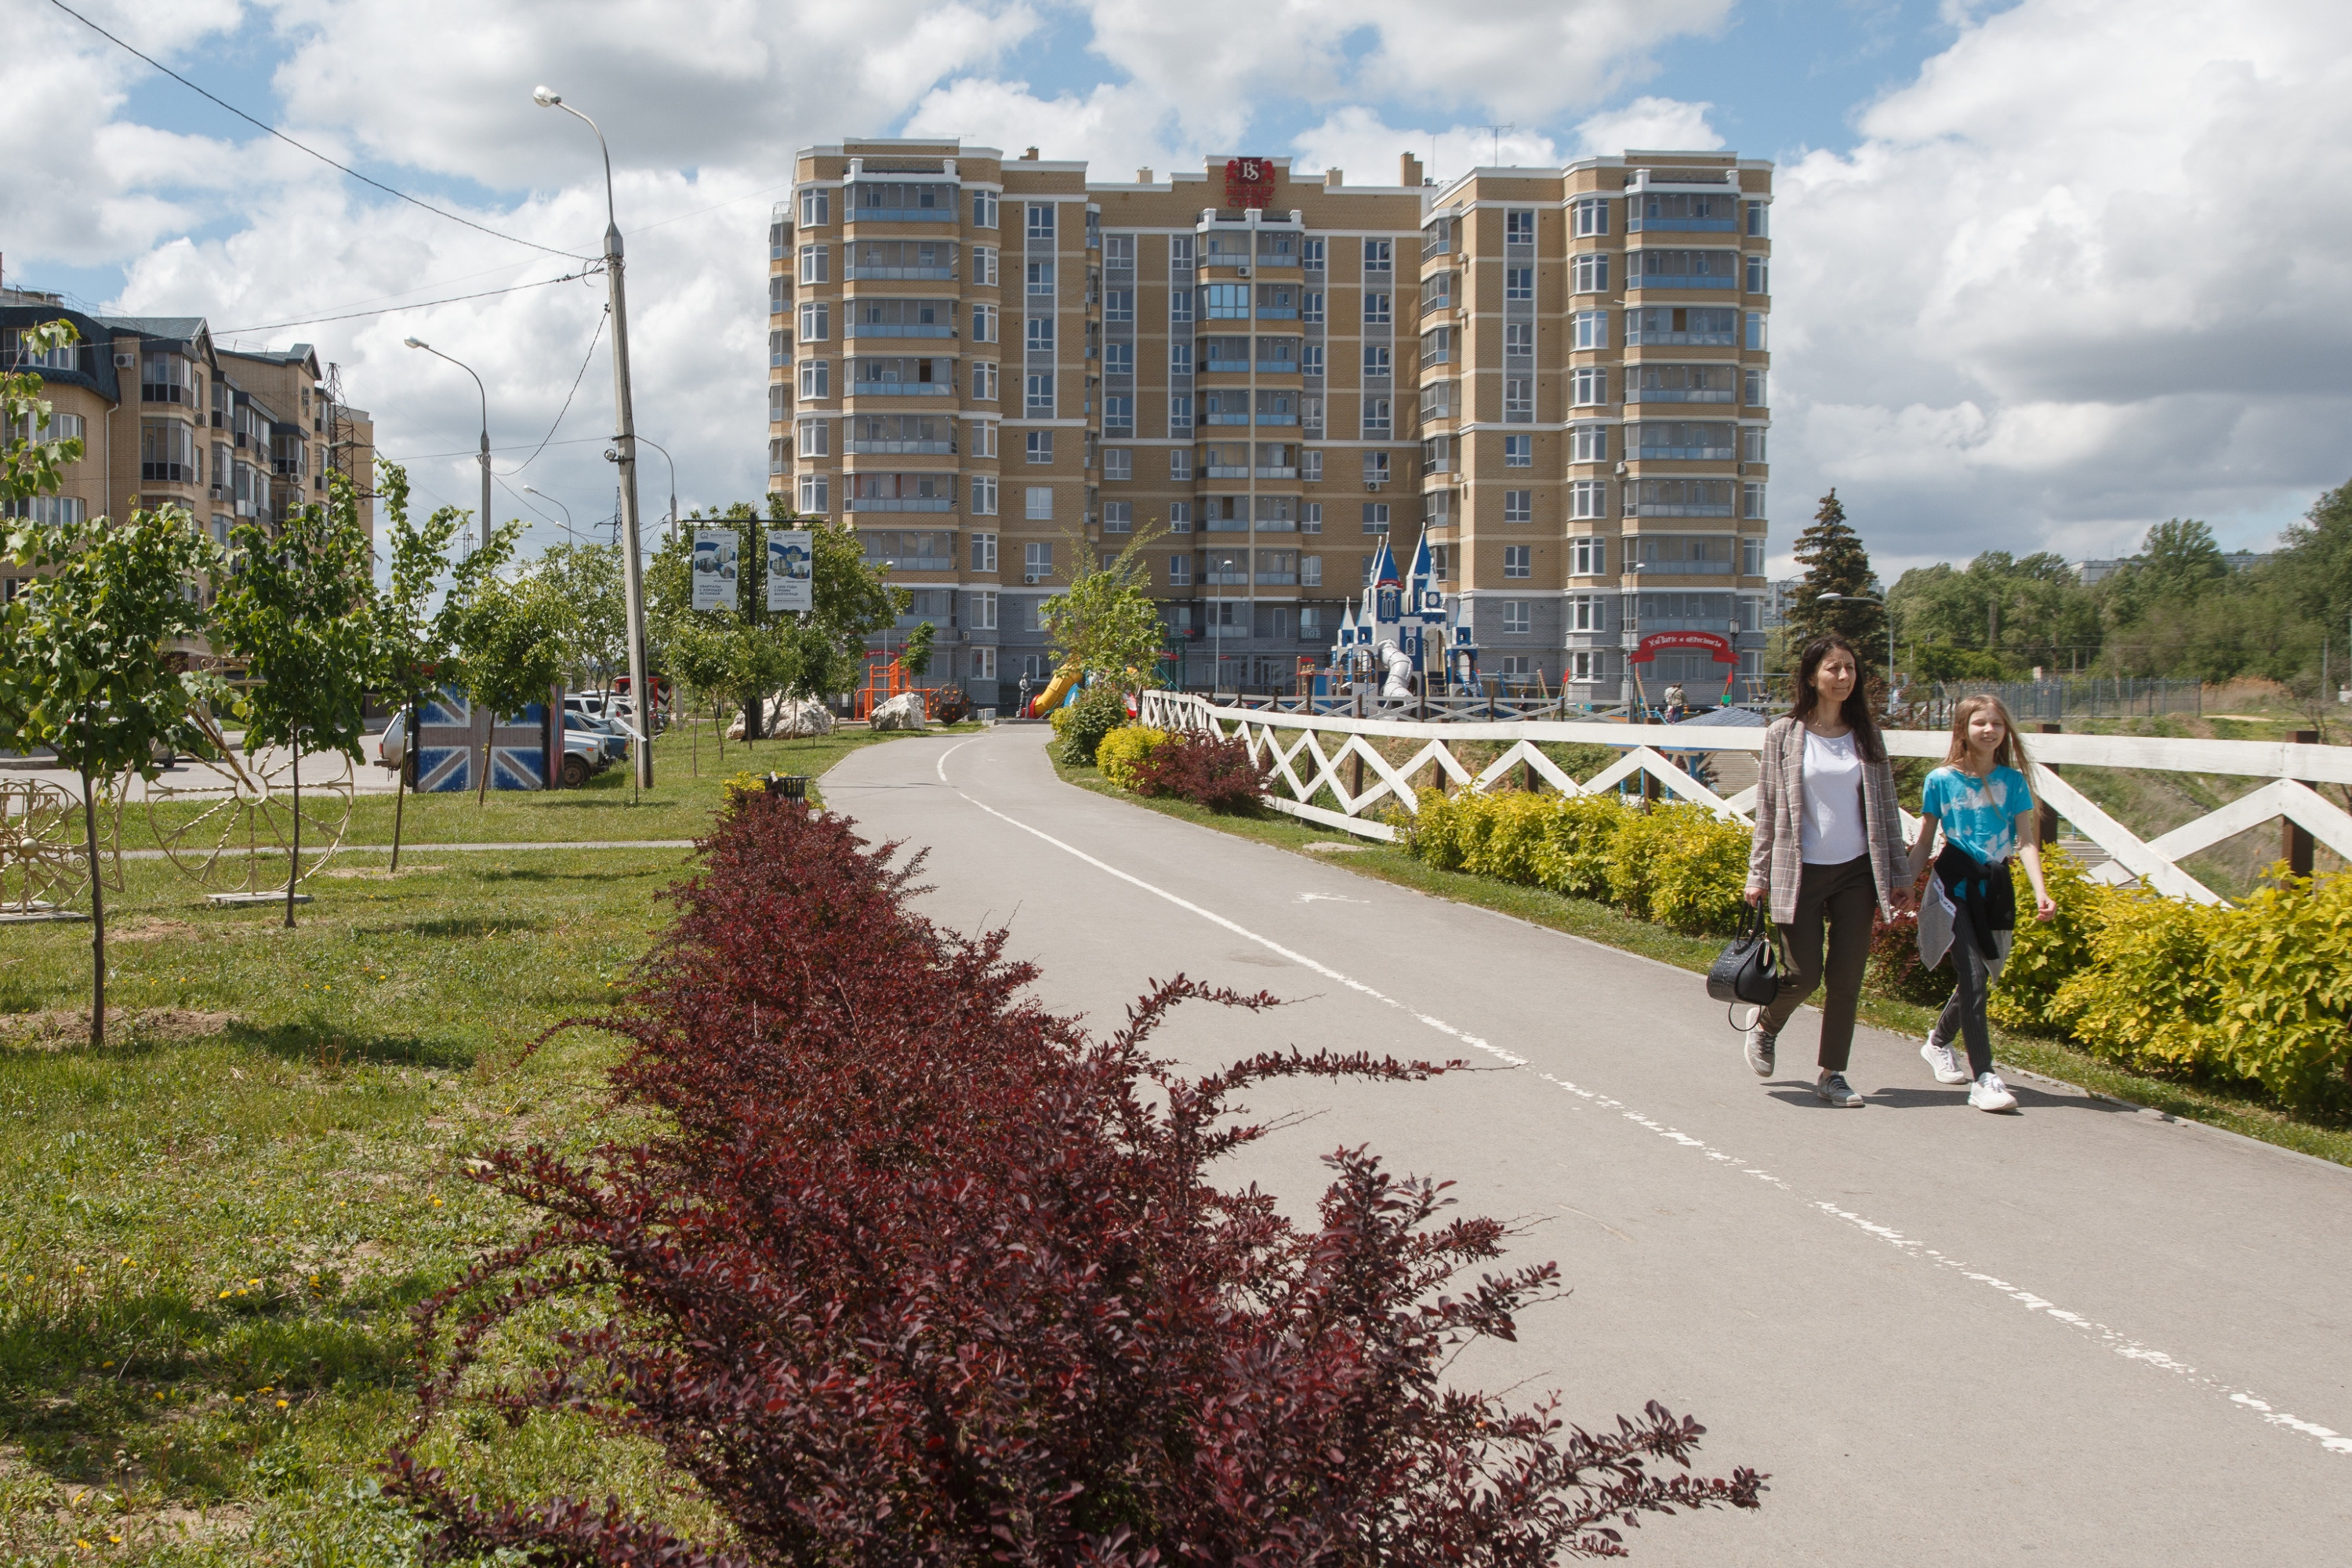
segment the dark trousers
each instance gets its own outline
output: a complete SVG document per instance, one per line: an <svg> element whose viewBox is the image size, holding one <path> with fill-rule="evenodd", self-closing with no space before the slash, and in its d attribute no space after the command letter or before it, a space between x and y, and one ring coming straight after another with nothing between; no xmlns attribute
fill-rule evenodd
<svg viewBox="0 0 2352 1568"><path fill-rule="evenodd" d="M1825 1070L1841 1073L1848 1063L1878 898L1867 854L1841 865L1803 865L1794 921L1779 927L1784 953L1793 969L1783 976L1777 999L1764 1009L1761 1024L1766 1033L1777 1035L1800 1005L1827 980L1818 1063Z"/></svg>
<svg viewBox="0 0 2352 1568"><path fill-rule="evenodd" d="M1990 963L1978 948L1968 908L1957 908L1948 960L1957 982L1933 1032L1937 1042L1949 1046L1958 1037L1964 1037L1971 1075L1978 1078L1993 1069L1987 1023L1987 1006L1990 979Z"/></svg>

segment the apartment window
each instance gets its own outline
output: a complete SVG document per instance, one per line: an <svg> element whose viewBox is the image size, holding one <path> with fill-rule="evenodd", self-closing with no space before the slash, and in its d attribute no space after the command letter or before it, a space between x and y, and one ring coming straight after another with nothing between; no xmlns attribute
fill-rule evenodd
<svg viewBox="0 0 2352 1568"><path fill-rule="evenodd" d="M1570 595L1565 606L1568 630L1580 632L1603 632L1607 630L1607 595L1585 594ZM1601 542L1594 541L1596 547Z"/></svg>
<svg viewBox="0 0 2352 1568"><path fill-rule="evenodd" d="M822 359L802 361L799 369L799 396L803 401L826 399L830 397L829 362Z"/></svg>
<svg viewBox="0 0 2352 1568"><path fill-rule="evenodd" d="M971 282L977 286L996 286L999 281L999 250L992 247L973 247L971 252Z"/></svg>
<svg viewBox="0 0 2352 1568"><path fill-rule="evenodd" d="M806 301L801 305L799 314L799 331L801 340L804 342L821 342L829 339L830 304L824 301Z"/></svg>
<svg viewBox="0 0 2352 1568"><path fill-rule="evenodd" d="M1053 489L1049 486L1031 486L1025 488L1025 518L1032 521L1051 521L1053 514Z"/></svg>
<svg viewBox="0 0 2352 1568"><path fill-rule="evenodd" d="M1534 325L1530 322L1510 322L1504 326L1504 349L1507 359L1531 359L1534 353Z"/></svg>
<svg viewBox="0 0 2352 1568"><path fill-rule="evenodd" d="M1108 375L1132 375L1134 369L1134 344L1126 342L1110 342L1103 345L1103 363L1105 374Z"/></svg>
<svg viewBox="0 0 2352 1568"><path fill-rule="evenodd" d="M1388 346L1366 345L1363 350L1363 374L1368 378L1385 378L1391 375L1392 352Z"/></svg>
<svg viewBox="0 0 2352 1568"><path fill-rule="evenodd" d="M1601 405L1607 403L1608 371L1603 366L1580 366L1571 371L1571 392L1573 404L1580 406Z"/></svg>
<svg viewBox="0 0 2352 1568"><path fill-rule="evenodd" d="M1508 522L1528 522L1532 521L1532 491L1528 489L1507 489L1504 493L1504 521ZM1508 548L1523 550L1527 547L1514 546ZM1507 563L1509 552L1507 548Z"/></svg>
<svg viewBox="0 0 2352 1568"><path fill-rule="evenodd" d="M1765 542L1761 537L1742 539L1742 575L1761 576L1764 571ZM1757 629L1752 624L1753 617L1751 613L1743 615L1743 629ZM1752 611L1755 600L1746 598L1742 603L1744 611Z"/></svg>
<svg viewBox="0 0 2352 1568"><path fill-rule="evenodd" d="M1307 238L1302 247L1302 265L1304 269L1309 271L1323 271L1326 267L1326 241L1320 238Z"/></svg>
<svg viewBox="0 0 2352 1568"><path fill-rule="evenodd" d="M1367 292L1363 297L1363 321L1366 325L1389 324L1392 321L1391 297L1386 292Z"/></svg>
<svg viewBox="0 0 2352 1568"><path fill-rule="evenodd" d="M1052 373L1031 373L1026 377L1025 409L1030 415L1051 417L1055 409L1055 378Z"/></svg>
<svg viewBox="0 0 2352 1568"><path fill-rule="evenodd" d="M1452 547L1443 546L1433 546L1430 552L1433 576L1438 581L1450 581L1454 577Z"/></svg>
<svg viewBox="0 0 2352 1568"><path fill-rule="evenodd" d="M1098 211L1089 208L1085 215L1086 227L1086 245L1087 249L1099 249L1101 245L1100 215Z"/></svg>
<svg viewBox="0 0 2352 1568"><path fill-rule="evenodd" d="M782 439L772 439L769 442L770 471L771 475L782 475L787 469L790 443Z"/></svg>
<svg viewBox="0 0 2352 1568"><path fill-rule="evenodd" d="M1606 482L1599 480L1578 480L1570 485L1570 517L1577 519L1600 519L1607 516Z"/></svg>
<svg viewBox="0 0 2352 1568"><path fill-rule="evenodd" d="M971 483L971 511L977 516L992 516L997 514L999 500L998 480L995 476L974 475ZM993 558L993 535L981 536L975 535L974 540L975 570L990 570L978 565L980 541L983 536L990 541L989 551L992 562Z"/></svg>
<svg viewBox="0 0 2352 1568"><path fill-rule="evenodd" d="M1759 464L1768 462L1767 448L1767 427L1759 426L1746 426L1740 429L1740 453L1742 461Z"/></svg>
<svg viewBox="0 0 2352 1568"><path fill-rule="evenodd" d="M1025 460L1032 464L1051 464L1054 460L1054 432L1050 430L1036 430L1025 433Z"/></svg>
<svg viewBox="0 0 2352 1568"><path fill-rule="evenodd" d="M1108 237L1105 247L1105 262L1108 268L1130 269L1136 265L1136 242L1134 235L1116 235Z"/></svg>
<svg viewBox="0 0 2352 1568"><path fill-rule="evenodd" d="M1027 351L1033 354L1052 355L1055 343L1055 323L1052 316L1034 316L1027 319L1025 337Z"/></svg>
<svg viewBox="0 0 2352 1568"><path fill-rule="evenodd" d="M1392 269L1392 242L1386 239L1369 239L1363 240L1363 268L1366 272L1385 272Z"/></svg>
<svg viewBox="0 0 2352 1568"><path fill-rule="evenodd" d="M1576 202L1573 208L1572 231L1578 237L1605 236L1610 233L1609 201L1605 198L1585 198Z"/></svg>
<svg viewBox="0 0 2352 1568"><path fill-rule="evenodd" d="M1502 631L1507 635L1528 635L1531 628L1531 619L1528 601L1514 600L1502 602Z"/></svg>
<svg viewBox="0 0 2352 1568"><path fill-rule="evenodd" d="M1299 413L1303 435L1319 437L1325 434L1324 415L1324 399L1318 395L1302 395L1299 400Z"/></svg>
<svg viewBox="0 0 2352 1568"><path fill-rule="evenodd" d="M1053 572L1052 547L1051 542L1031 542L1024 545L1024 577L1031 581L1041 581L1051 576ZM1031 493L1033 509L1035 504L1034 499L1040 492L1034 489ZM1050 491L1046 493L1050 504ZM1038 515L1033 510L1032 517Z"/></svg>
<svg viewBox="0 0 2352 1568"><path fill-rule="evenodd" d="M805 190L800 195L800 226L803 227L824 226L830 224L830 190Z"/></svg>
<svg viewBox="0 0 2352 1568"><path fill-rule="evenodd" d="M823 245L807 245L801 247L799 257L799 281L803 284L816 284L829 281L829 247Z"/></svg>
<svg viewBox="0 0 2352 1568"><path fill-rule="evenodd" d="M770 423L778 423L787 418L791 390L788 384L782 383L772 383L768 389L768 418Z"/></svg>
<svg viewBox="0 0 2352 1568"><path fill-rule="evenodd" d="M1768 405L1767 372L1760 368L1747 368L1744 373L1744 402L1750 406L1761 407Z"/></svg>
<svg viewBox="0 0 2352 1568"><path fill-rule="evenodd" d="M1134 289L1109 289L1104 293L1105 321L1114 322L1132 322L1135 319L1134 308L1135 293Z"/></svg>
<svg viewBox="0 0 2352 1568"><path fill-rule="evenodd" d="M1210 284L1202 289L1204 318L1212 320L1248 320L1250 313L1250 293L1248 284Z"/></svg>
<svg viewBox="0 0 2352 1568"><path fill-rule="evenodd" d="M1507 422L1531 423L1534 418L1534 382L1532 377L1507 377L1504 382L1504 417Z"/></svg>
<svg viewBox="0 0 2352 1568"><path fill-rule="evenodd" d="M1102 506L1102 527L1105 533L1130 533L1132 530L1132 502L1124 500L1106 501Z"/></svg>
<svg viewBox="0 0 2352 1568"><path fill-rule="evenodd" d="M976 401L992 402L997 400L999 372L996 363L986 362L975 362L972 366L971 384L971 396Z"/></svg>
<svg viewBox="0 0 2352 1568"><path fill-rule="evenodd" d="M1384 452L1364 452L1362 456L1362 475L1365 484L1384 485L1391 478L1391 454Z"/></svg>
<svg viewBox="0 0 2352 1568"><path fill-rule="evenodd" d="M798 510L804 514L824 515L829 514L829 476L823 474L803 474L798 480Z"/></svg>
<svg viewBox="0 0 2352 1568"><path fill-rule="evenodd" d="M1104 400L1103 433L1108 436L1132 436L1134 432L1134 398L1128 395L1107 395Z"/></svg>
<svg viewBox="0 0 2352 1568"><path fill-rule="evenodd" d="M1320 379L1325 374L1324 345L1318 343L1302 344L1299 351L1299 365L1302 375L1311 379Z"/></svg>
<svg viewBox="0 0 2352 1568"><path fill-rule="evenodd" d="M991 419L971 422L968 450L971 456L977 458L995 458L998 454L1000 426Z"/></svg>
<svg viewBox="0 0 2352 1568"><path fill-rule="evenodd" d="M1192 559L1189 552L1173 552L1168 555L1167 583L1171 586L1189 586L1192 582Z"/></svg>
<svg viewBox="0 0 2352 1568"><path fill-rule="evenodd" d="M769 334L769 344L772 368L786 366L791 361L791 335L786 330L772 330Z"/></svg>
<svg viewBox="0 0 2352 1568"><path fill-rule="evenodd" d="M1505 268L1506 300L1533 300L1535 294L1534 281L1535 269L1529 266Z"/></svg>
<svg viewBox="0 0 2352 1568"><path fill-rule="evenodd" d="M1453 380L1424 384L1420 390L1420 415L1424 421L1456 417L1460 412L1460 384Z"/></svg>
<svg viewBox="0 0 2352 1568"><path fill-rule="evenodd" d="M1171 532L1179 534L1189 533L1192 531L1192 504L1188 501L1173 501L1169 506L1169 527Z"/></svg>
<svg viewBox="0 0 2352 1568"><path fill-rule="evenodd" d="M1571 540L1570 552L1572 574L1578 575L1599 575L1606 574L1607 541L1601 537L1584 536Z"/></svg>
<svg viewBox="0 0 2352 1568"><path fill-rule="evenodd" d="M1769 258L1758 254L1746 257L1746 291L1752 294L1767 294L1770 292Z"/></svg>
<svg viewBox="0 0 2352 1568"><path fill-rule="evenodd" d="M771 261L788 259L791 253L789 242L790 226L780 221L772 223L770 228Z"/></svg>
<svg viewBox="0 0 2352 1568"><path fill-rule="evenodd" d="M996 307L985 304L974 304L971 309L971 341L977 343L993 342L999 341L999 314Z"/></svg>
<svg viewBox="0 0 2352 1568"><path fill-rule="evenodd" d="M981 591L971 595L971 626L975 630L998 630L999 595L995 591ZM974 571L995 572L995 534L973 536ZM986 564L982 566L981 541L984 538L987 542Z"/></svg>
<svg viewBox="0 0 2352 1568"><path fill-rule="evenodd" d="M1052 260L1030 261L1026 267L1026 293L1033 298L1051 299L1055 292L1055 264Z"/></svg>
<svg viewBox="0 0 2352 1568"><path fill-rule="evenodd" d="M1571 320L1572 347L1578 350L1604 350L1609 347L1608 321L1607 311L1596 310L1577 311Z"/></svg>
<svg viewBox="0 0 2352 1568"><path fill-rule="evenodd" d="M1760 352L1768 349L1768 319L1764 313L1752 311L1746 314L1746 346L1748 350Z"/></svg>
<svg viewBox="0 0 2352 1568"><path fill-rule="evenodd" d="M1049 204L1029 204L1026 210L1026 235L1031 239L1051 239L1055 233L1055 206Z"/></svg>
<svg viewBox="0 0 2352 1568"><path fill-rule="evenodd" d="M1360 585L1370 586L1372 581L1372 569L1375 557L1371 555L1360 555Z"/></svg>
<svg viewBox="0 0 2352 1568"><path fill-rule="evenodd" d="M789 311L790 283L783 276L772 276L769 280L769 292L768 306L770 314L783 314Z"/></svg>
<svg viewBox="0 0 2352 1568"><path fill-rule="evenodd" d="M1571 681L1581 684L1589 684L1600 679L1598 658L1592 651L1578 650L1569 654L1568 677Z"/></svg>
<svg viewBox="0 0 2352 1568"><path fill-rule="evenodd" d="M1528 435L1507 436L1503 438L1504 460L1506 468L1532 468L1532 437Z"/></svg>
<svg viewBox="0 0 2352 1568"><path fill-rule="evenodd" d="M1389 438L1391 429L1391 400L1386 398L1369 398L1363 400L1361 420L1362 438Z"/></svg>
<svg viewBox="0 0 2352 1568"><path fill-rule="evenodd" d="M1323 505L1318 501L1309 501L1305 504L1302 510L1299 531L1303 533L1319 534L1322 531Z"/></svg>
<svg viewBox="0 0 2352 1568"><path fill-rule="evenodd" d="M1170 317L1171 323L1189 323L1194 320L1194 292L1189 288L1179 287L1171 289L1170 300Z"/></svg>
<svg viewBox="0 0 2352 1568"><path fill-rule="evenodd" d="M1600 425L1584 425L1572 427L1570 434L1570 460L1574 462L1603 462L1608 460L1608 426Z"/></svg>
<svg viewBox="0 0 2352 1568"><path fill-rule="evenodd" d="M1766 484L1759 482L1748 482L1743 485L1743 502L1742 516L1747 519L1762 520L1767 517Z"/></svg>
<svg viewBox="0 0 2352 1568"><path fill-rule="evenodd" d="M1748 202L1747 205L1746 234L1750 237L1769 238L1769 204L1759 202Z"/></svg>
<svg viewBox="0 0 2352 1568"><path fill-rule="evenodd" d="M1513 209L1506 211L1505 241L1510 245L1532 245L1535 239L1535 212L1531 209Z"/></svg>
<svg viewBox="0 0 2352 1568"><path fill-rule="evenodd" d="M829 441L830 421L820 419L806 419L799 422L797 429L797 448L799 456L805 458L829 456Z"/></svg>
<svg viewBox="0 0 2352 1568"><path fill-rule="evenodd" d="M1322 323L1325 319L1325 297L1321 290L1308 290L1302 293L1301 320L1307 323Z"/></svg>
<svg viewBox="0 0 2352 1568"><path fill-rule="evenodd" d="M1177 394L1170 396L1169 427L1171 436L1189 433L1192 427L1192 399L1189 394Z"/></svg>
<svg viewBox="0 0 2352 1568"><path fill-rule="evenodd" d="M1390 526L1390 504L1385 502L1363 503L1361 512L1361 531L1368 534L1387 535Z"/></svg>
<svg viewBox="0 0 2352 1568"><path fill-rule="evenodd" d="M1170 479L1174 481L1189 481L1192 475L1192 456L1189 448L1180 447L1168 448Z"/></svg>
<svg viewBox="0 0 2352 1568"><path fill-rule="evenodd" d="M1609 287L1609 255L1604 252L1588 252L1576 255L1571 261L1571 290L1579 293L1605 292Z"/></svg>
<svg viewBox="0 0 2352 1568"><path fill-rule="evenodd" d="M1190 236L1179 236L1170 238L1170 267L1171 274L1191 270L1194 265L1194 238Z"/></svg>
<svg viewBox="0 0 2352 1568"><path fill-rule="evenodd" d="M1102 454L1103 475L1105 481L1127 481L1132 479L1133 452L1130 447L1106 448Z"/></svg>
<svg viewBox="0 0 2352 1568"><path fill-rule="evenodd" d="M1319 587L1322 584L1322 558L1316 555L1303 555L1298 560L1298 582L1300 586Z"/></svg>

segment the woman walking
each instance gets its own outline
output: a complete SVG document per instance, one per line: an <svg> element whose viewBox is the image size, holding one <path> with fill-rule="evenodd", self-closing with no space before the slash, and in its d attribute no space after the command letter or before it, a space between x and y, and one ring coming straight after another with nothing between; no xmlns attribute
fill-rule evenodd
<svg viewBox="0 0 2352 1568"><path fill-rule="evenodd" d="M1816 1095L1833 1106L1858 1107L1864 1102L1845 1079L1874 912L1891 917L1912 903L1893 774L1860 687L1858 653L1844 637L1833 634L1814 639L1801 655L1792 713L1767 728L1754 812L1755 832L1746 896L1751 906L1766 901L1790 964L1776 1000L1760 1009L1744 1041L1748 1063L1760 1078L1774 1072L1778 1036L1797 1007L1825 981Z"/></svg>
<svg viewBox="0 0 2352 1568"><path fill-rule="evenodd" d="M1906 860L1913 882L1926 863L1940 826L1945 846L1935 860L1936 878L1921 908L1918 941L1922 963L1933 970L1949 952L1956 986L1921 1050L1940 1083L1971 1083L1968 1103L1987 1112L2014 1110L2017 1100L1992 1070L1986 1016L1989 989L2009 954L2016 919L2010 858L2022 858L2036 900L2036 919L2049 921L2055 913L2041 865L2036 825L2038 807L2025 770L2031 765L2004 704L1994 695L1965 697L1957 706L1946 763L1928 774L1923 792L1921 831ZM1969 1061L1965 1073L1958 1065L1951 1042L1964 1037Z"/></svg>

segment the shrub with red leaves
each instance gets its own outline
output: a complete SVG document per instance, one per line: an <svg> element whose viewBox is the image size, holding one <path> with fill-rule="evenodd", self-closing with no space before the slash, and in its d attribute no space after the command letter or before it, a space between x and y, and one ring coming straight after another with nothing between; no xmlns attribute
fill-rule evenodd
<svg viewBox="0 0 2352 1568"><path fill-rule="evenodd" d="M915 860L895 869L843 819L753 794L702 845L701 872L672 893L682 910L606 1027L631 1043L612 1078L622 1103L659 1113L660 1135L571 1158L537 1147L496 1155L479 1178L543 1213L541 1228L418 1310L424 1375L418 1436L458 1404L485 1401L516 1421L568 1411L656 1442L728 1521L730 1542L697 1545L609 1500L481 1501L403 1448L388 1460L390 1489L432 1524L437 1562L503 1551L550 1564L1549 1564L1559 1553L1617 1554L1617 1525L1689 1506L1757 1507L1761 1477L1688 1474L1701 1426L1656 1406L1595 1435L1440 1383L1452 1347L1477 1336L1512 1338L1514 1312L1553 1289L1549 1263L1439 1294L1462 1267L1496 1258L1503 1229L1491 1219L1439 1220L1440 1187L1391 1175L1360 1149L1338 1151L1317 1228L1293 1227L1262 1193L1212 1185L1208 1165L1262 1131L1236 1121L1233 1097L1251 1084L1297 1074L1415 1081L1444 1068L1359 1058L1270 1054L1201 1078L1179 1077L1144 1047L1168 1009L1187 997L1255 1009L1272 1003L1172 979L1131 1007L1125 1028L1099 1038L1021 998L1034 969L1003 958L1003 931L967 940L905 907ZM551 1366L499 1383L478 1364L488 1335L556 1297L607 1300L599 1326L558 1334Z"/></svg>
<svg viewBox="0 0 2352 1568"><path fill-rule="evenodd" d="M1141 795L1172 796L1222 811L1241 811L1254 806L1269 786L1271 769L1252 761L1246 743L1238 738L1218 739L1205 734L1183 733L1154 750L1134 767L1134 789Z"/></svg>
<svg viewBox="0 0 2352 1568"><path fill-rule="evenodd" d="M1930 971L1921 963L1918 952L1918 924L1916 915L1903 915L1890 922L1874 914L1867 976L1874 991L1891 998L1927 1006L1941 1006L1953 991L1955 981L1949 963Z"/></svg>

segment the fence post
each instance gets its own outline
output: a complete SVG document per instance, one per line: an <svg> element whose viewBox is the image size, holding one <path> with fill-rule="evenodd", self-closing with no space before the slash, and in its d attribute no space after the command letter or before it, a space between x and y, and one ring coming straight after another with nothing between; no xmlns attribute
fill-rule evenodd
<svg viewBox="0 0 2352 1568"><path fill-rule="evenodd" d="M1361 751L1351 751L1350 759L1351 768L1349 791L1350 800L1360 800L1364 787L1364 760ZM1360 737L1353 737L1354 743L1360 745L1364 743Z"/></svg>
<svg viewBox="0 0 2352 1568"><path fill-rule="evenodd" d="M2309 832L2291 820L2283 818L2283 855L2293 876L2307 878L2314 874L2314 839ZM2300 730L2291 732L2290 741L2303 744L2316 744L2321 737L2316 730Z"/></svg>
<svg viewBox="0 0 2352 1568"><path fill-rule="evenodd" d="M2046 849L2056 843L2058 837L2058 817L2053 808L2045 803L2040 805L2037 822L2040 846ZM2038 726L2038 731L2046 734L2062 733L2062 724L2044 721ZM2043 766L2053 772L2058 770L2045 763Z"/></svg>

